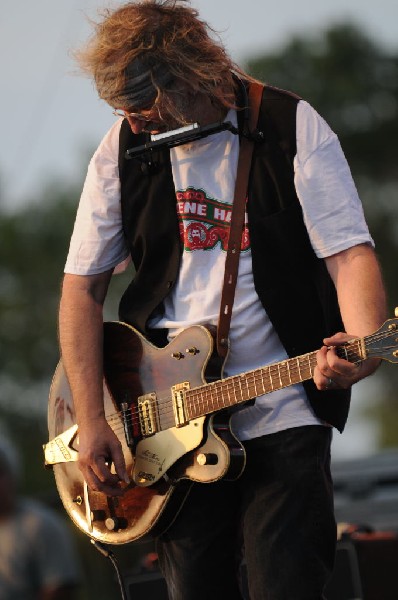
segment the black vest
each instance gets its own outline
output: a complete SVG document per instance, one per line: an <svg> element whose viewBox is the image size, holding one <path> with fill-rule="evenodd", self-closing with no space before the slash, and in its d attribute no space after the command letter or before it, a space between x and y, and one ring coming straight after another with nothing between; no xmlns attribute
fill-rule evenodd
<svg viewBox="0 0 398 600"><path fill-rule="evenodd" d="M292 357L315 350L321 346L323 338L343 329L334 286L327 271L324 260L317 258L311 246L294 184L293 160L296 153L296 113L298 98L285 91L266 86L257 128L264 133L264 142L255 145L251 170L248 199L248 222L251 244L254 283L257 293L289 356ZM119 165L123 230L129 245L136 275L122 297L119 309L119 317L148 336L147 322L152 313L162 311L162 302L178 276L181 248L177 217L175 192L168 150L154 151L153 164L149 169L138 160L126 160L125 153L126 149L146 143L145 135L133 135L127 121L123 121L120 135ZM348 414L350 393L343 390L318 392L312 380L303 384L315 414L342 431Z"/></svg>

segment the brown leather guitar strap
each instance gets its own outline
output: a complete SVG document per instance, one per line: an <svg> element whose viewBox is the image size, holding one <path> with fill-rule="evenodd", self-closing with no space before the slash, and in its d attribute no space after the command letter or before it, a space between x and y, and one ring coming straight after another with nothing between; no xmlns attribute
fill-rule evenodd
<svg viewBox="0 0 398 600"><path fill-rule="evenodd" d="M244 223L246 202L254 141L252 133L256 131L258 116L264 87L261 83L251 82L248 91L249 117L249 131L241 137L236 180L229 235L220 310L216 341L218 354L221 358L225 358L228 352L228 336L235 293Z"/></svg>

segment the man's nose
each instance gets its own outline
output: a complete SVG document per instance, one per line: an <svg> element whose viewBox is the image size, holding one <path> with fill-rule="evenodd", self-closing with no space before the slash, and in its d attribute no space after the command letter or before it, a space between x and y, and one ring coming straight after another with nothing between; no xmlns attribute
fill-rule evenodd
<svg viewBox="0 0 398 600"><path fill-rule="evenodd" d="M127 117L130 127L134 134L138 134L141 133L144 128L145 128L146 122L140 119L135 119L132 117Z"/></svg>

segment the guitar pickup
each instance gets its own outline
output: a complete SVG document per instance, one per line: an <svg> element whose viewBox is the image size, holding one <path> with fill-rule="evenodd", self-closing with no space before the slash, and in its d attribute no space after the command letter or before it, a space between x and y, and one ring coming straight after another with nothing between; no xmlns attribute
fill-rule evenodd
<svg viewBox="0 0 398 600"><path fill-rule="evenodd" d="M148 394L138 397L137 402L137 407L141 433L144 437L152 435L160 430L158 417L156 393L153 392Z"/></svg>
<svg viewBox="0 0 398 600"><path fill-rule="evenodd" d="M189 382L183 382L178 384L177 384L171 388L172 392L173 403L173 407L176 427L181 427L187 425L188 421L186 416L185 405L185 391L190 388Z"/></svg>

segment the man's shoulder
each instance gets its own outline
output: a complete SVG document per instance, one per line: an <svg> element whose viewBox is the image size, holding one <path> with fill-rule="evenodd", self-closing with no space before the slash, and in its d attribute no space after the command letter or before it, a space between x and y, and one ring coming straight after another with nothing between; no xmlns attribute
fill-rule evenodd
<svg viewBox="0 0 398 600"><path fill-rule="evenodd" d="M283 89L269 84L265 84L264 88L263 99L266 100L277 100L281 101L290 102L293 104L297 104L302 99L299 95L294 92L290 90Z"/></svg>
<svg viewBox="0 0 398 600"><path fill-rule="evenodd" d="M296 127L297 107L301 100L300 96L290 91L266 84L264 88L261 108L259 118L259 128L263 132L268 144L264 144L264 148L262 152L267 152L267 149L279 146L283 148L287 153L292 161L296 153Z"/></svg>

